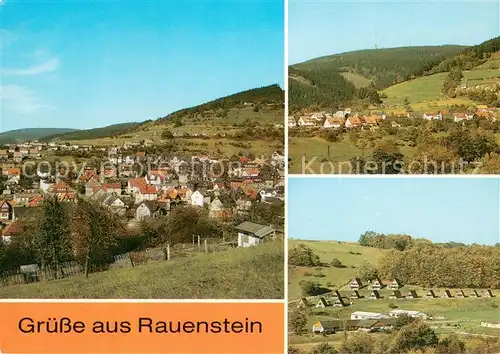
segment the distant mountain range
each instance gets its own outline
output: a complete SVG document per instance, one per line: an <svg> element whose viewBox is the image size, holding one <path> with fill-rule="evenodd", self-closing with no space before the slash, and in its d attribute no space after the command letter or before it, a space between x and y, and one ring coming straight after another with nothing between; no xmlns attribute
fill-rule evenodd
<svg viewBox="0 0 500 354"><path fill-rule="evenodd" d="M8 144L21 143L26 141L37 140L41 139L48 136L56 134L62 134L76 131L76 129L64 128L27 128L23 129L13 130L1 133L0 134L0 144Z"/></svg>

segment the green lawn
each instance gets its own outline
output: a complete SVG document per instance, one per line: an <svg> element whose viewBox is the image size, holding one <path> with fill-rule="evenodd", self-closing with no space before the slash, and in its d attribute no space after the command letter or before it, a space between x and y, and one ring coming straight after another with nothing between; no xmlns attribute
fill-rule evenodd
<svg viewBox="0 0 500 354"><path fill-rule="evenodd" d="M246 249L236 249L210 254L199 254L182 259L159 262L127 269L115 269L90 275L89 279L80 276L54 281L4 287L0 287L0 298L75 298L177 299L282 299L284 295L284 251L282 242L277 241Z"/></svg>
<svg viewBox="0 0 500 354"><path fill-rule="evenodd" d="M341 141L337 142L330 142L324 139L317 137L289 137L289 156L291 159L288 166L290 174L335 174L344 173L342 174L354 173L351 168L349 163L350 159L359 156L370 156L374 149L367 148L363 151L345 138ZM408 146L400 146L401 154L412 157L415 153L416 149ZM328 153L328 146L331 147ZM310 173L309 169L314 171Z"/></svg>
<svg viewBox="0 0 500 354"><path fill-rule="evenodd" d="M300 282L303 280L311 280L316 281L333 290L341 288L348 284L351 279L357 275L358 269L364 262L375 264L384 255L385 251L375 248L359 246L357 243L339 243L336 241L312 241L289 239L289 249L299 244L303 244L312 249L315 254L317 254L322 262L329 263L335 258L339 259L347 268L341 268L325 267L319 268L295 267L289 268L289 301L295 300L301 298ZM316 277L319 273L324 274L324 277ZM355 255L348 252L361 253L360 255ZM313 275L304 275L310 273Z"/></svg>
<svg viewBox="0 0 500 354"><path fill-rule="evenodd" d="M405 98L408 97L410 104L413 105L414 103L430 101L436 101L444 98L441 92L443 81L449 73L441 73L419 78L394 85L384 90L383 93L387 95L387 98L383 100L386 106L394 106L403 105Z"/></svg>

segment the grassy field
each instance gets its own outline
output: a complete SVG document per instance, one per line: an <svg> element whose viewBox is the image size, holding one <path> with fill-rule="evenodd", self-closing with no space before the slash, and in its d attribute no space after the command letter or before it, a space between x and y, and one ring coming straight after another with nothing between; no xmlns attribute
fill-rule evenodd
<svg viewBox="0 0 500 354"><path fill-rule="evenodd" d="M441 93L443 82L448 73L440 73L415 79L391 86L382 92L388 96L384 101L385 107L402 107L407 97L412 108L417 111L442 109L454 105L473 105L475 102L465 97L451 98L446 97ZM463 72L463 83L467 82L468 86L482 85L500 82L500 69L490 69L491 65L495 65L499 59L491 59L491 60L473 70Z"/></svg>
<svg viewBox="0 0 500 354"><path fill-rule="evenodd" d="M367 148L363 151L346 139L338 142L330 142L324 139L317 137L289 137L289 155L291 159L288 166L289 173L294 174L309 173L306 171L302 171L303 167L302 159L305 155L305 161L304 165L309 165L315 174L327 174L350 173L350 168L349 159L363 155L368 156L372 154L373 149ZM415 154L416 149L408 146L400 147L402 154L410 157ZM330 144L330 154L328 154L328 147Z"/></svg>
<svg viewBox="0 0 500 354"><path fill-rule="evenodd" d="M422 311L434 316L434 320L429 320L428 324L441 336L453 333L500 336L500 329L485 328L480 326L480 321L495 322L500 318L500 292L496 289L494 298L479 298L425 299L428 289L415 286L406 286L401 289L403 296L410 290L415 290L422 298L410 300L402 299L389 299L390 291L384 289L380 291L382 298L378 300L372 300L368 298L371 291L366 287L359 291L364 298L352 300L351 305L343 308L334 307L318 308L314 307L319 300L319 296L307 298L311 306L308 311L308 329L318 320L335 318L348 319L353 311L362 311L388 313L394 308ZM358 244L333 241L317 241L289 239L289 248L302 244L312 249L320 258L321 262L330 262L336 257L347 267L343 268L323 267L289 267L289 311L294 311L301 296L300 282L306 280L312 280L333 291L338 289L343 297L349 296L351 292L347 286L350 280L357 275L357 268L365 262L376 264L378 259L384 256L385 250L360 246ZM289 334L289 343L300 349L309 350L320 343L326 341L332 345L338 346L343 338L343 333L336 334L325 337L309 333L301 336ZM434 289L437 296L441 296L445 289ZM470 294L473 289L463 289L466 295ZM322 295L327 299L331 299L331 294ZM378 333L373 335L380 337L386 334ZM451 290L453 295L457 289ZM478 288L480 295L483 292Z"/></svg>
<svg viewBox="0 0 500 354"><path fill-rule="evenodd" d="M277 241L246 249L236 249L210 254L199 254L177 260L163 261L126 269L115 269L104 272L91 274L88 279L80 276L54 281L4 287L0 287L0 298L120 298L135 299L139 298L166 299L215 299L219 298L236 299L282 299L284 295L284 251L282 242Z"/></svg>
<svg viewBox="0 0 500 354"><path fill-rule="evenodd" d="M312 241L289 239L289 249L299 244L305 245L313 250L313 252L319 256L321 261L329 263L335 258L339 259L347 268L334 268L326 267L319 269L304 267L294 267L289 270L289 301L300 299L301 296L300 285L301 280L314 280L332 289L338 289L347 285L352 278L356 276L358 268L365 262L376 264L379 258L384 256L385 251L375 248L359 246L357 243L340 243L336 241ZM322 273L326 277L315 277L314 274ZM312 276L304 275L311 272Z"/></svg>

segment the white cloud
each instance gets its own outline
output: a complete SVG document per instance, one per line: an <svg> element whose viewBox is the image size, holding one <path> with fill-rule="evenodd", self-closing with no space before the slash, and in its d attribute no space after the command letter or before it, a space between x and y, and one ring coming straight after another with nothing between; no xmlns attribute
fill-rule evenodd
<svg viewBox="0 0 500 354"><path fill-rule="evenodd" d="M15 114L28 115L36 114L46 110L50 110L54 109L52 106L48 105L41 100L34 91L22 86L16 85L5 85L1 87L0 96L0 100L2 104L2 110L10 111Z"/></svg>
<svg viewBox="0 0 500 354"><path fill-rule="evenodd" d="M55 71L60 65L59 59L54 57L48 60L41 64L35 65L24 69L2 68L0 73L6 76L10 75L11 76L25 76L42 74L43 73Z"/></svg>
<svg viewBox="0 0 500 354"><path fill-rule="evenodd" d="M0 48L4 51L7 47L18 39L18 35L13 32L4 29L0 29Z"/></svg>

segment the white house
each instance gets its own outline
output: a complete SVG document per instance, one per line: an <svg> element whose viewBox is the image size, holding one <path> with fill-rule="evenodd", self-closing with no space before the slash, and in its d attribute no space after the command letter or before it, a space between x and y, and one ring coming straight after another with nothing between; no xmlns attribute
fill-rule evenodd
<svg viewBox="0 0 500 354"><path fill-rule="evenodd" d="M295 127L297 126L297 122L293 116L288 116L288 127Z"/></svg>
<svg viewBox="0 0 500 354"><path fill-rule="evenodd" d="M430 120L442 120L443 118L441 112L436 113L438 114L432 113L427 112L423 114L423 119Z"/></svg>
<svg viewBox="0 0 500 354"><path fill-rule="evenodd" d="M422 312L409 310L404 310L397 309L390 311L389 316L397 318L403 315L406 315L410 317L416 318L427 319L428 317L428 315L427 314Z"/></svg>
<svg viewBox="0 0 500 354"><path fill-rule="evenodd" d="M265 238L269 238L274 239L276 231L272 227L258 224L246 221L242 223L235 228L238 232L238 247L248 247L253 246L258 244L263 243Z"/></svg>
<svg viewBox="0 0 500 354"><path fill-rule="evenodd" d="M388 319L391 317L389 316L381 313L369 312L360 311L356 311L356 312L351 313L351 320L365 320L370 319L377 320L384 319Z"/></svg>
<svg viewBox="0 0 500 354"><path fill-rule="evenodd" d="M207 204L210 203L210 198L211 197L207 196L199 190L197 190L191 194L190 199L190 204L194 206L196 206L203 207L207 202Z"/></svg>
<svg viewBox="0 0 500 354"><path fill-rule="evenodd" d="M310 117L305 116L301 116L298 121L298 125L301 126L309 126L309 127L317 125L316 124L316 120Z"/></svg>

